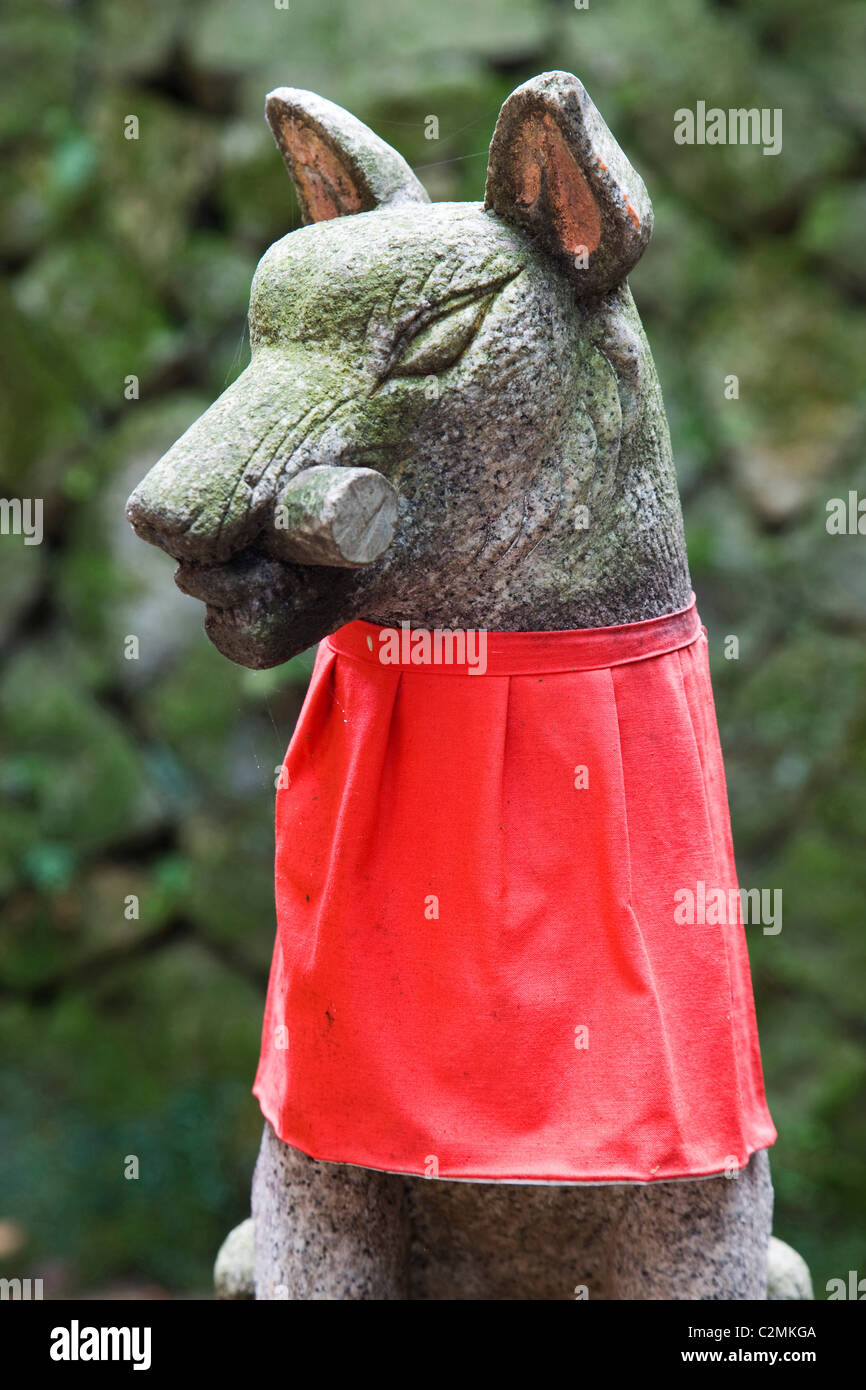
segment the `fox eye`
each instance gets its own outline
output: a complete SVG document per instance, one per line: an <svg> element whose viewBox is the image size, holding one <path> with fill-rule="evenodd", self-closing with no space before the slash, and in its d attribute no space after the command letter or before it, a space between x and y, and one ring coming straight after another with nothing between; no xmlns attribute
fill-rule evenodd
<svg viewBox="0 0 866 1390"><path fill-rule="evenodd" d="M386 374L388 378L441 373L455 363L468 347L477 332L494 296L490 293L483 297L449 306L430 322L429 318L423 320L412 335L401 342Z"/></svg>

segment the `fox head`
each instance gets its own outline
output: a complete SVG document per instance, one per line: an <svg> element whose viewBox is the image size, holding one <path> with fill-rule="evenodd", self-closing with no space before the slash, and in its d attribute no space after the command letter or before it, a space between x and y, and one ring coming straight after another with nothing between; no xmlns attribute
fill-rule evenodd
<svg viewBox="0 0 866 1390"><path fill-rule="evenodd" d="M431 627L574 628L652 616L684 605L690 589L668 433L654 366L626 279L652 234L652 210L646 191L576 77L554 71L520 86L502 107L491 144L484 203L433 203L402 158L349 113L310 92L280 87L267 98L266 116L295 186L305 225L270 246L253 275L249 315L251 362L236 381L147 474L126 505L135 532L178 559L177 584L207 605L205 628L218 649L240 665L276 666L354 618Z"/></svg>

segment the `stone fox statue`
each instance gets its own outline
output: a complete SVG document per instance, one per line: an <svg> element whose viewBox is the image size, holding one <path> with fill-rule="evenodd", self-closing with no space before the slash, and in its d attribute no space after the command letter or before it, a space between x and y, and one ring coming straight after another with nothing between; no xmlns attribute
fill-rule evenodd
<svg viewBox="0 0 866 1390"><path fill-rule="evenodd" d="M127 503L134 530L178 559L177 585L206 604L206 631L221 653L246 667L270 667L319 642L313 679L278 783L276 866L277 933L255 1090L267 1122L253 1185L256 1297L304 1299L765 1298L772 1197L766 1150L776 1137L765 1103L743 924L685 924L675 916L675 894L737 890L725 788L708 672L706 635L694 610L668 429L653 361L626 279L651 237L648 194L576 77L553 71L523 84L503 104L491 145L484 203L433 203L401 157L350 114L309 91L280 88L267 97L267 117L296 189L305 224L266 251L251 285L249 367L149 473Z"/></svg>

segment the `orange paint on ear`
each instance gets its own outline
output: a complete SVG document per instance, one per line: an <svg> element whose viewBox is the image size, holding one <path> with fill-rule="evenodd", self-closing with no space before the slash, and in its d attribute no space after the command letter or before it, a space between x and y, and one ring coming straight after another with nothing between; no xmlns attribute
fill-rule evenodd
<svg viewBox="0 0 866 1390"><path fill-rule="evenodd" d="M514 161L513 172L515 199L519 206L528 208L533 206L538 200L541 190L541 169L537 141L532 138L532 131L528 124L518 132L513 151Z"/></svg>
<svg viewBox="0 0 866 1390"><path fill-rule="evenodd" d="M514 145L514 183L516 203L523 208L531 208L544 196L555 225L558 241L564 253L573 257L583 246L590 253L597 249L601 239L602 226L599 210L588 184L569 150L562 132L549 112L527 118Z"/></svg>
<svg viewBox="0 0 866 1390"><path fill-rule="evenodd" d="M309 215L315 223L364 210L360 194L336 152L312 130L300 121L293 120L288 123L286 144L291 153L293 175Z"/></svg>

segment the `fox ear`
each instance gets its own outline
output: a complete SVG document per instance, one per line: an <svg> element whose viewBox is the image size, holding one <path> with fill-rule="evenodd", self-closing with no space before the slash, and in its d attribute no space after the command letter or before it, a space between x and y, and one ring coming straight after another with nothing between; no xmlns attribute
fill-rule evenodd
<svg viewBox="0 0 866 1390"><path fill-rule="evenodd" d="M283 87L270 92L266 100L266 117L294 184L305 224L403 203L430 201L426 192L402 157L345 109L309 91Z"/></svg>
<svg viewBox="0 0 866 1390"><path fill-rule="evenodd" d="M644 251L652 231L652 207L643 182L620 149L579 79L563 71L538 75L515 90L501 108L490 149L484 205L529 233L563 266L580 294L600 295L623 281Z"/></svg>

